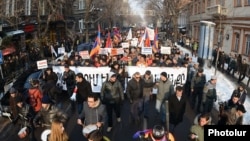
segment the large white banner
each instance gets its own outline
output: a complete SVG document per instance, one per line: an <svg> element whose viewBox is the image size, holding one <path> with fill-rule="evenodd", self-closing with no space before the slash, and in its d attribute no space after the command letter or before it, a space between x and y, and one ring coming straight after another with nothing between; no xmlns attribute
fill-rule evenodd
<svg viewBox="0 0 250 141"><path fill-rule="evenodd" d="M133 74L136 72L140 72L141 75L145 75L143 74L148 70L150 70L154 78L154 81L158 81L160 78L160 73L162 72L166 72L169 79L175 86L178 85L183 85L186 81L186 75L187 69L185 68L181 68L161 67L143 67L131 66L127 66L125 69L126 72L127 70L128 76L125 80L125 86L126 88L126 83L131 79ZM107 78L110 71L110 67L98 67L100 68L92 67L76 67L72 66L69 68L77 73L82 72L86 80L90 82L92 87L92 91L96 93L99 93L101 89L102 84ZM62 79L62 76L64 71L64 67L62 66L53 66L53 71L57 73L59 79L58 82L66 91L66 87Z"/></svg>

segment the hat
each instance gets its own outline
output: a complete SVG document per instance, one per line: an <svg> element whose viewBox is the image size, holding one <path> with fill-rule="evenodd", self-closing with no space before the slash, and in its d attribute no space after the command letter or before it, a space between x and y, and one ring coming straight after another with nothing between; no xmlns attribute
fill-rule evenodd
<svg viewBox="0 0 250 141"><path fill-rule="evenodd" d="M246 113L245 107L241 104L237 106L237 110L241 111L242 113Z"/></svg>
<svg viewBox="0 0 250 141"><path fill-rule="evenodd" d="M10 94L17 93L17 90L16 89L12 87L13 88L10 88L9 92Z"/></svg>
<svg viewBox="0 0 250 141"><path fill-rule="evenodd" d="M82 131L83 135L86 136L92 132L99 129L98 128L96 125L90 124L92 125L85 126Z"/></svg>
<svg viewBox="0 0 250 141"><path fill-rule="evenodd" d="M217 76L213 75L212 77L211 75L211 80L217 79Z"/></svg>
<svg viewBox="0 0 250 141"><path fill-rule="evenodd" d="M110 80L111 77L115 77L117 75L115 73L111 71L112 72L109 72L108 77Z"/></svg>
<svg viewBox="0 0 250 141"><path fill-rule="evenodd" d="M166 72L162 72L160 75L165 77L166 79L167 77L167 73Z"/></svg>
<svg viewBox="0 0 250 141"><path fill-rule="evenodd" d="M42 103L45 104L50 104L51 102L50 97L49 99L48 95L43 95L42 99Z"/></svg>
<svg viewBox="0 0 250 141"><path fill-rule="evenodd" d="M64 65L65 68L69 68L69 65L67 64Z"/></svg>

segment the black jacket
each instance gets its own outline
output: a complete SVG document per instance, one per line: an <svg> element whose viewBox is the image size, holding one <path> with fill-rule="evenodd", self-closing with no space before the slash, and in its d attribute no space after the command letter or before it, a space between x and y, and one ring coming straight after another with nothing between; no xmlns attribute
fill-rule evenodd
<svg viewBox="0 0 250 141"><path fill-rule="evenodd" d="M82 82L78 82L76 85L78 89L77 92L76 96L76 100L78 103L82 103L87 100L88 94L89 96L92 92L92 88L91 85L87 80L86 82L86 78L85 80L84 78Z"/></svg>

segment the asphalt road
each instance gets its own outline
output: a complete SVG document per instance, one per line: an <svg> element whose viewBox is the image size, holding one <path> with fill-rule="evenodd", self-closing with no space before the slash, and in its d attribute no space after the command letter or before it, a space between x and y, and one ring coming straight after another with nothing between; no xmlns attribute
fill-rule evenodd
<svg viewBox="0 0 250 141"><path fill-rule="evenodd" d="M150 113L148 120L148 121L143 120L143 117L142 120L138 123L133 122L130 120L129 113L130 105L128 101L129 100L125 100L122 106L122 110L121 117L122 121L120 123L116 123L115 118L114 119L114 126L111 132L107 133L106 131L106 127L104 127L104 134L112 140L110 141L133 141L132 137L133 135L136 131L145 129L146 124L147 128L151 128L155 125L157 124L161 124L160 119L160 117L155 116L157 115L154 107L155 101L156 100L152 100L150 103L149 113ZM82 134L82 128L81 126L76 124L77 118L77 113L71 113L70 106L70 105L67 99L63 106L63 110L67 112L68 113L70 118L69 119L65 126L66 131L70 137L70 141L86 141L86 140ZM189 133L189 129L193 123L193 120L195 116L195 115L188 102L186 112L184 117L184 121L177 126L174 133L172 133L175 137L175 141L188 141L187 137ZM1 117L0 118L0 140L3 141L14 141L12 140L18 141L20 140L17 135L19 128L12 124L8 119Z"/></svg>

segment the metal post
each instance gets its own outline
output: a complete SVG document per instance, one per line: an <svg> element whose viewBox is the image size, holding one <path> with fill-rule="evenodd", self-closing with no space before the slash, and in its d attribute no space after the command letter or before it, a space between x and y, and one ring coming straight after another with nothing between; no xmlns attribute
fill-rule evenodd
<svg viewBox="0 0 250 141"><path fill-rule="evenodd" d="M219 57L220 49L222 43L220 42L222 42L221 37L221 7L219 13L220 14L219 17L219 38L218 47L216 59L215 66L215 70L214 75L216 75L218 68L217 66ZM221 3L220 4L221 6Z"/></svg>

